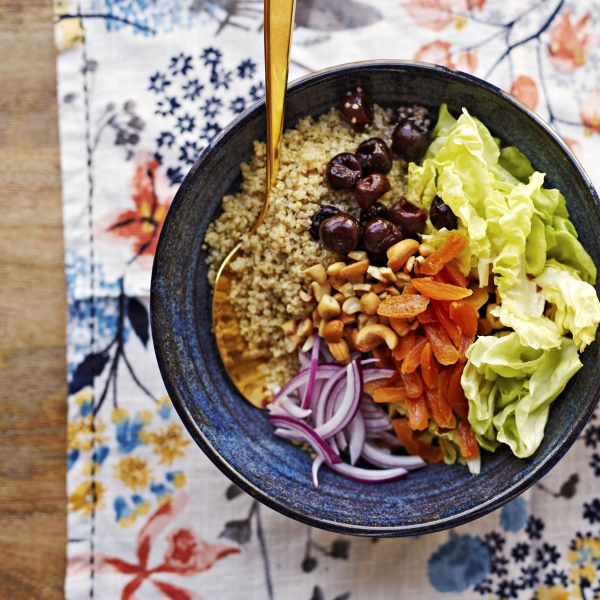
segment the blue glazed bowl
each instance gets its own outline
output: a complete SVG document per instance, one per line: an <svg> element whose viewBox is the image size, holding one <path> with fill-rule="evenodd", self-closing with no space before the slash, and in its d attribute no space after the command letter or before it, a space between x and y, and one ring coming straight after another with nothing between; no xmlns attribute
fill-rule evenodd
<svg viewBox="0 0 600 600"><path fill-rule="evenodd" d="M594 343L581 355L584 365L553 405L542 445L531 459L517 460L506 447L483 455L481 476L472 477L464 466L431 465L398 482L370 486L345 479L323 467L318 490L312 489L310 456L293 445L274 436L265 412L254 408L239 395L223 367L212 330L211 309L212 292L207 282L206 254L201 247L208 224L218 215L222 196L237 190L241 181L240 163L251 158L253 140L265 138L265 106L261 101L232 122L208 147L186 177L175 198L163 228L155 259L151 292L152 331L157 358L169 395L190 434L215 465L249 494L275 510L310 525L345 534L388 537L423 534L462 524L492 511L523 492L550 470L572 445L594 410L600 391L598 344ZM293 127L301 117L320 115L338 103L347 90L360 85L383 107L395 107L409 102L424 105L435 111L444 101L455 115L465 107L507 145L517 145L530 159L535 169L547 173L547 185L564 191L570 213L582 242L596 263L600 265L600 234L599 199L588 177L562 140L535 113L501 90L470 75L427 64L398 61L381 61L344 65L310 75L292 84L287 94L286 127Z"/></svg>

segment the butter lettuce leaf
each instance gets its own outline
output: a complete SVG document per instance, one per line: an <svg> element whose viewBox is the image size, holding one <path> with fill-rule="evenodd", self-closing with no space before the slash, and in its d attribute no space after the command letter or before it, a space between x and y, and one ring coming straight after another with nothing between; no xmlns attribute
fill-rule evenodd
<svg viewBox="0 0 600 600"><path fill-rule="evenodd" d="M582 366L574 341L563 336L560 347L547 350L535 349L522 345L516 332L502 337L482 336L467 351L468 360L462 376L461 383L469 403L469 421L482 448L493 451L500 443L507 443L518 458L530 457L537 449L542 441L551 403L563 390L567 383Z"/></svg>
<svg viewBox="0 0 600 600"><path fill-rule="evenodd" d="M542 288L541 294L546 301L554 305L554 321L562 335L571 331L575 345L581 353L588 345L594 341L600 318L600 304L595 290L589 283L582 281L575 270L552 259L551 258L540 276L535 279L535 283Z"/></svg>

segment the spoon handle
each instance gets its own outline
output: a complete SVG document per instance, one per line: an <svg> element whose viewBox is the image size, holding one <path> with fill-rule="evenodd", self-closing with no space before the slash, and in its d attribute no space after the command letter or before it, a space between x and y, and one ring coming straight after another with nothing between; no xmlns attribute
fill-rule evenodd
<svg viewBox="0 0 600 600"><path fill-rule="evenodd" d="M289 61L295 12L296 0L264 0L264 42L266 86L267 142L267 196L276 182L280 159L281 141L283 132L284 110L284 105L289 69Z"/></svg>

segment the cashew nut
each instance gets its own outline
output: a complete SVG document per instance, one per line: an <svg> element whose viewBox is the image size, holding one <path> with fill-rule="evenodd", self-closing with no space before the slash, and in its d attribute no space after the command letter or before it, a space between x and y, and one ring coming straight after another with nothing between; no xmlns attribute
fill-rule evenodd
<svg viewBox="0 0 600 600"><path fill-rule="evenodd" d="M327 273L324 267L321 263L318 263L309 268L305 270L304 269L304 273L310 277L315 281L320 284L324 284L327 280Z"/></svg>
<svg viewBox="0 0 600 600"><path fill-rule="evenodd" d="M331 353L337 361L343 364L349 364L350 360L350 351L347 342L342 338L339 342L328 343L328 347Z"/></svg>
<svg viewBox="0 0 600 600"><path fill-rule="evenodd" d="M398 336L390 327L379 324L369 324L362 328L358 333L356 340L356 347L362 352L369 352L384 342L390 350L392 350L398 345Z"/></svg>
<svg viewBox="0 0 600 600"><path fill-rule="evenodd" d="M328 322L323 329L323 338L328 342L333 343L338 342L342 339L344 330L344 324L340 319L336 319Z"/></svg>
<svg viewBox="0 0 600 600"><path fill-rule="evenodd" d="M412 239L404 239L392 246L387 250L388 266L394 273L400 270L409 257L415 253L419 247L419 242Z"/></svg>

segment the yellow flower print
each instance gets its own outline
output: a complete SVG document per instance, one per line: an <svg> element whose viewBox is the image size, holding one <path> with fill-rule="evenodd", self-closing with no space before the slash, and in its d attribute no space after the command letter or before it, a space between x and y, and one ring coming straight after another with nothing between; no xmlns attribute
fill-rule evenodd
<svg viewBox="0 0 600 600"><path fill-rule="evenodd" d="M539 586L538 589L536 596L537 600L568 600L569 596L569 592L561 585L551 586L553 587Z"/></svg>
<svg viewBox="0 0 600 600"><path fill-rule="evenodd" d="M160 456L159 464L167 464L172 465L175 458L183 457L185 455L183 448L187 447L191 441L187 439L183 439L183 427L176 423L171 423L166 432L162 429L157 432L151 432L146 434L146 441L153 446L153 452Z"/></svg>
<svg viewBox="0 0 600 600"><path fill-rule="evenodd" d="M174 475L173 480L173 484L175 489L180 489L186 485L186 478L184 473L178 473Z"/></svg>
<svg viewBox="0 0 600 600"><path fill-rule="evenodd" d="M69 8L69 4L67 0L54 0L54 29L55 45L57 54L70 49L83 42L84 38L85 32L81 19L76 17L68 17Z"/></svg>
<svg viewBox="0 0 600 600"><path fill-rule="evenodd" d="M67 425L67 445L69 450L77 449L81 451L90 452L94 445L94 440L97 447L108 441L108 438L101 434L105 431L106 427L99 418L94 425L94 419L91 415L77 420Z"/></svg>
<svg viewBox="0 0 600 600"><path fill-rule="evenodd" d="M173 405L168 395L164 395L157 400L157 411L160 416L164 419L168 418Z"/></svg>
<svg viewBox="0 0 600 600"><path fill-rule="evenodd" d="M133 490L142 490L147 487L152 475L152 470L147 468L147 463L146 459L134 457L127 457L122 459L115 467L115 477L121 480L125 485Z"/></svg>
<svg viewBox="0 0 600 600"><path fill-rule="evenodd" d="M87 480L79 484L68 497L68 507L70 511L75 512L80 511L82 515L89 516L94 509L103 508L105 505L103 500L106 490L105 486L98 482L94 482Z"/></svg>

